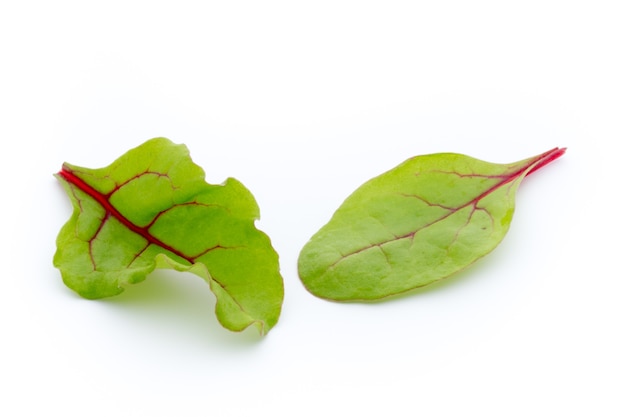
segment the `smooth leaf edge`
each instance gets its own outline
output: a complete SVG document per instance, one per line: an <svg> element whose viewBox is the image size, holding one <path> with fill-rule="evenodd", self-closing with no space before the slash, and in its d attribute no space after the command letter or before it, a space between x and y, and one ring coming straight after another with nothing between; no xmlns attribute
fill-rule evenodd
<svg viewBox="0 0 626 417"><path fill-rule="evenodd" d="M364 182L348 195L331 216L331 218L315 232L302 248L298 257L298 275L303 286L309 293L318 298L328 301L344 303L376 303L406 295L442 281L460 273L473 265L478 261L493 252L500 244L508 233L511 222L507 224L506 229L501 237L492 248L466 265L452 272L437 279L424 284L415 286L399 291L387 294L379 297L365 298L354 298L344 299L336 298L320 295L311 290L302 277L300 271L300 261L303 252L306 247L325 226L331 221L335 214L343 205L348 200L362 187L380 177L396 169L415 157L406 160L392 168ZM516 187L529 175L562 156L566 152L567 148L563 148L555 147L548 151L533 157L511 163L511 164L520 163L527 161L531 161L525 169L511 181L517 182ZM429 156L446 155L461 156L473 159L475 158L462 154L445 152L447 153L432 153L419 156ZM513 201L511 216L511 221L515 211L515 205ZM486 161L478 160L482 162Z"/></svg>

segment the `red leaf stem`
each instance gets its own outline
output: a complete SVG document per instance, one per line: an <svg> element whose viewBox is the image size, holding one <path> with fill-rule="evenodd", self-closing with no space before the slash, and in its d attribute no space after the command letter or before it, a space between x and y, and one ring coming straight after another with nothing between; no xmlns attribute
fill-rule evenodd
<svg viewBox="0 0 626 417"><path fill-rule="evenodd" d="M565 153L567 148L555 148L547 152L546 152L538 157L539 162L527 173L527 176L560 157Z"/></svg>

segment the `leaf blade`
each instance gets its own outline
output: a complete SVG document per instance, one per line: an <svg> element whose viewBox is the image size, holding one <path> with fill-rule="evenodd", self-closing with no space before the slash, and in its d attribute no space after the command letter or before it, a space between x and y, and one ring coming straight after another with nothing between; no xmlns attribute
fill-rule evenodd
<svg viewBox="0 0 626 417"><path fill-rule="evenodd" d="M236 332L253 325L264 335L277 323L283 300L283 284L277 256L267 235L255 227L254 222L259 216L259 209L251 193L238 181L231 179L220 185L207 184L204 179L204 171L193 163L185 146L175 144L164 138L155 138L127 152L107 167L92 169L65 164L57 176L74 205L72 216L59 233L53 263L60 270L65 284L87 299L113 296L122 292L125 286L142 281L155 268L167 268L195 273L206 281L217 298L216 315L223 326ZM236 248L226 257L221 253ZM256 256L245 255L252 251Z"/></svg>
<svg viewBox="0 0 626 417"><path fill-rule="evenodd" d="M307 290L318 297L340 301L374 300L409 291L447 277L464 268L492 251L506 235L513 215L515 192L525 176L562 155L565 150L556 148L540 155L510 164L495 164L458 154L433 154L412 158L362 185L344 201L331 218L304 246L298 260L299 275Z"/></svg>

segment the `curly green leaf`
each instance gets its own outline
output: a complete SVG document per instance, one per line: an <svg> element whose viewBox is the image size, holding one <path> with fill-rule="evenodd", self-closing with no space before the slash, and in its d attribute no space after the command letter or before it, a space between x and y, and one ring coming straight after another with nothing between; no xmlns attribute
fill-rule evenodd
<svg viewBox="0 0 626 417"><path fill-rule="evenodd" d="M176 145L164 138L155 138L131 150L106 167L98 169L84 168L65 163L56 177L60 180L73 204L73 214L58 235L54 264L61 272L65 284L84 297L93 299L113 296L122 292L125 286L143 281L155 268L166 268L191 272L206 280L216 297L216 315L221 324L228 329L238 332L254 324L263 335L275 325L279 318L283 297L283 283L279 270L278 257L268 237L253 225L260 214L253 195L237 180L230 178L220 185L212 185L205 182L204 171L192 161L185 145Z"/></svg>

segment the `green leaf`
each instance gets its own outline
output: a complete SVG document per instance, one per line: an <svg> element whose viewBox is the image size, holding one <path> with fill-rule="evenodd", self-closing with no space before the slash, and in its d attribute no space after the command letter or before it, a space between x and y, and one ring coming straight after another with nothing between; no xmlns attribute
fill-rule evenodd
<svg viewBox="0 0 626 417"><path fill-rule="evenodd" d="M155 138L129 151L107 167L93 170L65 163L56 177L60 180L73 204L73 214L58 235L54 264L61 272L65 284L85 298L95 299L120 294L125 286L143 281L154 268L166 268L193 273L206 280L216 297L216 315L221 324L228 329L238 332L254 324L263 335L274 326L279 317L283 298L283 282L279 270L278 257L268 237L253 225L259 217L259 209L252 194L237 180L230 178L220 185L206 184L203 170L192 161L185 145L176 145L164 138Z"/></svg>
<svg viewBox="0 0 626 417"><path fill-rule="evenodd" d="M502 240L508 229L513 215L516 190L524 177L562 155L566 150L557 148L540 155L511 164L493 164L459 154L445 153L414 157L389 171L365 183L344 201L328 223L319 230L302 249L298 262L299 275L306 288L315 296L332 300L373 300L404 292L438 281L468 266L494 249Z"/></svg>

